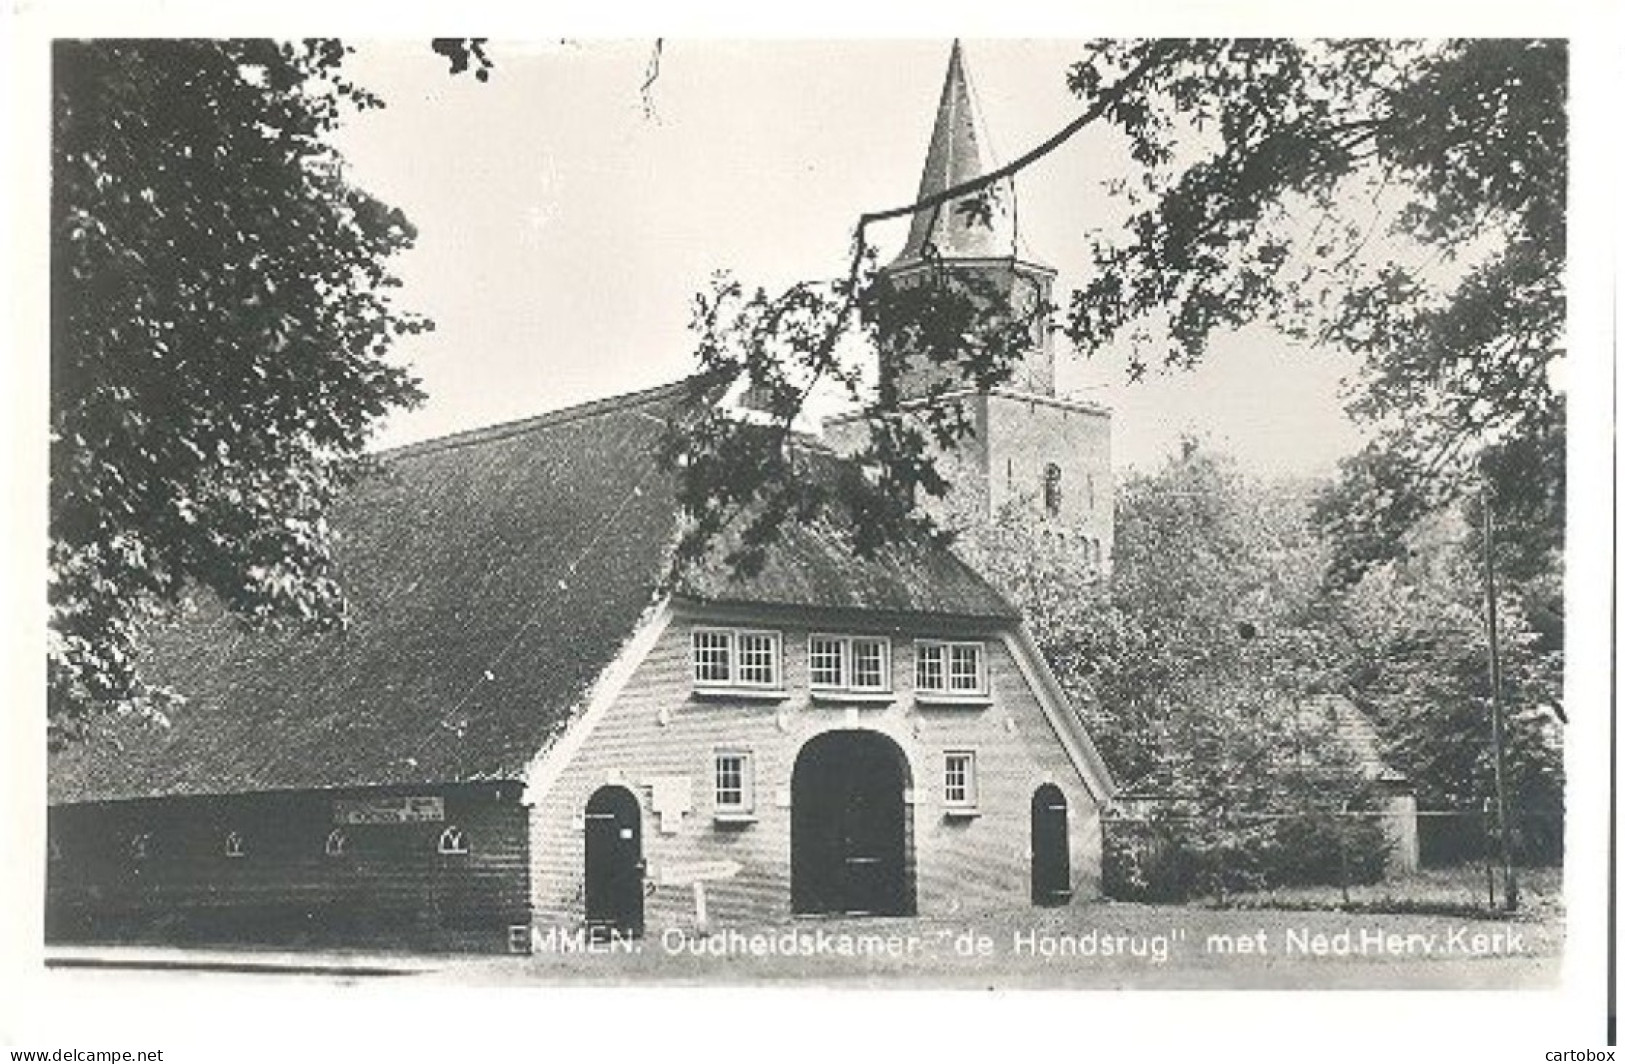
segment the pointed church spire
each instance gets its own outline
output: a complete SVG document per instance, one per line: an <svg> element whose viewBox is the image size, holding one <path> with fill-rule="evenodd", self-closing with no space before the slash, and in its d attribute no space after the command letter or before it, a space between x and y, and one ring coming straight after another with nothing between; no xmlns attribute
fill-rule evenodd
<svg viewBox="0 0 1625 1064"><path fill-rule="evenodd" d="M893 265L900 266L921 260L929 244L944 258L1005 258L1021 255L1017 244L1015 194L1012 179L1004 178L976 194L918 212L913 216L908 240ZM917 202L987 173L1000 165L993 157L986 130L966 69L960 42L953 43L933 131L919 185Z"/></svg>

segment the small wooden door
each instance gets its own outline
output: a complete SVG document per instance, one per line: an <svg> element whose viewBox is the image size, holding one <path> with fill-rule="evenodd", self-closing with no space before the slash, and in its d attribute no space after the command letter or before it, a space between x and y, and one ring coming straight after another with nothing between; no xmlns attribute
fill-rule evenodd
<svg viewBox="0 0 1625 1064"><path fill-rule="evenodd" d="M1050 906L1066 904L1071 898L1068 814L1066 798L1055 784L1044 784L1034 792L1031 805L1031 878L1032 900L1035 905Z"/></svg>
<svg viewBox="0 0 1625 1064"><path fill-rule="evenodd" d="M605 786L593 793L586 807L585 845L585 902L587 923L591 930L630 936L640 936L644 929L644 867L641 838L641 810L635 795L624 786Z"/></svg>

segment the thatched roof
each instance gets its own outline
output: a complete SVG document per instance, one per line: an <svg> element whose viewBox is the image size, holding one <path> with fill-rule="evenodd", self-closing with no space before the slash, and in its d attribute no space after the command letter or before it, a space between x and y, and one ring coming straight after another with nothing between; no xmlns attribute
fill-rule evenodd
<svg viewBox="0 0 1625 1064"><path fill-rule="evenodd" d="M209 603L155 636L142 665L147 677L185 696L166 729L122 724L50 759L50 798L57 803L168 795L511 780L568 725L584 694L658 598L679 527L672 484L653 462L653 447L694 382L681 383L383 453L379 472L360 481L334 511L340 573L351 603L345 630L311 634L249 632ZM1006 617L1010 606L946 551L900 550L870 562L855 560L832 536L806 528L793 533L757 579L740 583L719 572L696 572L679 590L691 599Z"/></svg>

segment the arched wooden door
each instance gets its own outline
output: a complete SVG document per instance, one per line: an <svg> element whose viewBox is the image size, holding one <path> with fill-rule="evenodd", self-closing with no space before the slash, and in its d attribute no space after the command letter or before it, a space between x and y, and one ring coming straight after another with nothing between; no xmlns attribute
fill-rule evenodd
<svg viewBox="0 0 1625 1064"><path fill-rule="evenodd" d="M643 861L641 835L641 811L636 796L624 786L605 786L593 793L586 807L585 846L585 906L588 928L628 936L642 935L644 927Z"/></svg>
<svg viewBox="0 0 1625 1064"><path fill-rule="evenodd" d="M1067 802L1063 793L1055 784L1044 784L1034 791L1031 806L1031 880L1032 900L1035 905L1050 906L1066 904L1071 899L1070 864Z"/></svg>
<svg viewBox="0 0 1625 1064"><path fill-rule="evenodd" d="M915 912L908 809L903 796L910 780L906 758L893 741L877 732L838 731L815 736L799 752L792 777L792 910L798 914L911 915Z"/></svg>

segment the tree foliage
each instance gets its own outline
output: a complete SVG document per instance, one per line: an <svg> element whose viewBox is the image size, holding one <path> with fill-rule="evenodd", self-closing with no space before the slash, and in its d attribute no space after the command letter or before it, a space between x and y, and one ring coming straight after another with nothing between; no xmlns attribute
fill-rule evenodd
<svg viewBox="0 0 1625 1064"><path fill-rule="evenodd" d="M967 521L957 546L963 555L1017 603L1046 657L1085 715L1092 735L1121 783L1131 790L1184 796L1204 809L1268 809L1345 800L1358 783L1336 743L1326 742L1326 723L1301 708L1333 683L1318 617L1325 549L1307 523L1304 488L1269 486L1244 476L1233 463L1191 444L1156 474L1130 478L1120 489L1111 573L1102 573L1079 532L1033 520L1021 506L1008 507L995 521Z"/></svg>
<svg viewBox="0 0 1625 1064"><path fill-rule="evenodd" d="M351 185L327 136L346 114L382 104L342 76L343 46L333 41L60 41L55 50L53 97L49 703L52 742L79 737L100 710L162 712L162 697L142 683L134 664L139 630L194 585L210 590L247 620L343 621L324 512L380 415L421 398L415 381L385 359L393 338L429 325L395 307L387 261L416 237L405 216Z"/></svg>
<svg viewBox="0 0 1625 1064"><path fill-rule="evenodd" d="M1564 42L1547 40L1345 41L1218 40L1186 43L1177 57L1141 79L1137 95L1109 113L1143 170L1121 189L1134 210L1123 238L1095 242L1095 277L1072 297L1065 331L1087 351L1131 333L1130 374L1139 375L1153 362L1182 368L1200 361L1214 332L1261 319L1303 340L1344 348L1363 357L1349 412L1374 428L1374 441L1351 462L1342 493L1323 507L1326 520L1361 524L1370 534L1340 541L1341 575L1351 576L1424 515L1457 496L1481 451L1493 443L1519 449L1562 438L1563 406L1549 371L1564 356L1567 49ZM1151 44L1108 41L1071 70L1070 84L1087 101L1116 70L1136 68Z"/></svg>
<svg viewBox="0 0 1625 1064"><path fill-rule="evenodd" d="M950 486L937 460L974 433L965 409L951 402L902 402L891 376L881 377L878 402L863 405L864 443L849 457L856 475L811 477L799 470L794 435L813 389L831 387L856 400L869 396L865 359L882 349L896 370L913 361L943 370L925 397L932 400L965 386L986 390L1007 383L1048 309L1040 305L1016 309L994 281L934 262L922 283L897 286L876 275L872 249L860 245L850 275L830 282L802 282L775 296L725 276L696 298L693 318L704 403L667 433L660 455L668 468L679 471L679 498L688 521L676 556L679 565L705 554L721 539L726 561L742 574L755 571L785 523L825 517L849 536L851 548L865 557L889 542L946 538L946 533L916 503L945 497ZM743 382L755 416L742 418L714 401L713 385L719 381Z"/></svg>
<svg viewBox="0 0 1625 1064"><path fill-rule="evenodd" d="M1482 543L1471 522L1473 509L1464 506L1429 519L1407 536L1404 557L1372 565L1352 586L1335 593L1338 623L1345 640L1338 666L1348 690L1365 706L1385 738L1389 760L1412 780L1424 809L1478 811L1494 792L1492 713ZM1498 580L1498 638L1501 666L1501 700L1505 708L1508 798L1528 855L1549 858L1560 848L1563 801L1563 644L1560 620L1541 615L1559 595L1560 569L1526 577ZM1498 571L1514 569L1497 557Z"/></svg>
<svg viewBox="0 0 1625 1064"><path fill-rule="evenodd" d="M1230 874L1279 849L1275 823L1247 816L1262 811L1328 815L1372 798L1361 767L1318 712L1304 712L1328 696L1346 700L1374 726L1383 760L1407 778L1423 809L1476 814L1495 789L1482 544L1471 503L1432 516L1408 533L1396 559L1373 564L1351 584L1324 579L1337 549L1311 519L1312 482L1262 482L1241 473L1232 461L1191 443L1155 474L1130 477L1119 491L1112 571L1101 573L1078 532L1035 519L1018 504L992 520L962 519L957 549L1019 605L1040 647L1084 716L1093 738L1126 792L1173 797L1158 806L1195 819L1162 829L1197 866ZM1551 858L1562 845L1562 616L1542 616L1558 598L1559 568L1519 573L1514 548L1496 555L1510 800L1528 859Z"/></svg>
<svg viewBox="0 0 1625 1064"><path fill-rule="evenodd" d="M1097 234L1093 277L1067 299L1062 330L1085 353L1126 350L1131 379L1154 366L1184 368L1201 362L1215 333L1262 320L1311 344L1339 346L1361 356L1363 369L1351 388L1350 414L1371 426L1374 439L1319 509L1327 527L1339 528L1337 577L1348 581L1390 553L1407 528L1455 498L1487 447L1561 454L1563 405L1549 372L1563 356L1567 53L1563 41L1208 40L1111 40L1090 46L1066 78L1083 105L1078 119L1007 167L922 203L862 215L855 262L867 262L866 226L921 210L976 210L1011 174L1036 163L1083 127L1109 125L1125 136L1134 167L1112 183L1130 211L1122 232ZM760 292L749 324L703 316L701 362L713 368L719 327L734 339L730 363L754 382L795 379L794 387L772 388L782 437L801 413L812 382L834 376L842 354L866 349L846 339L878 320L860 313L885 276L854 267L819 314L808 315L802 286L776 298ZM875 444L865 456L877 486L898 496L890 505L854 509L892 517L934 486L934 447L963 438L918 424L921 413L891 395L863 392ZM720 487L751 481L723 427L673 451L687 470L697 528L711 527L718 511L751 512ZM962 382L993 379L957 357L955 330L942 327L934 338L942 364L960 369ZM990 300L961 303L1008 322L1016 315L996 292ZM918 521L877 523L875 539L918 531ZM930 331L933 323L915 317L901 327ZM761 514L797 509L769 501ZM934 282L940 292L952 285L945 271Z"/></svg>
<svg viewBox="0 0 1625 1064"><path fill-rule="evenodd" d="M487 38L434 38L431 43L431 50L448 60L449 72L453 77L470 71L479 82L487 82L495 65L486 50Z"/></svg>
<svg viewBox="0 0 1625 1064"><path fill-rule="evenodd" d="M1344 838L1361 874L1381 869L1386 846L1381 830L1347 830L1339 814L1372 801L1372 785L1357 750L1342 740L1323 696L1337 689L1337 658L1326 653L1322 573L1328 552L1308 523L1306 485L1269 485L1247 477L1229 460L1190 442L1155 474L1131 477L1119 491L1112 569L1104 573L1081 532L1036 519L1018 503L991 520L966 520L957 548L1021 607L1025 621L1079 710L1126 797L1147 802L1150 821L1113 824L1111 877L1123 897L1175 897L1193 888L1213 891L1301 879L1336 879L1339 848L1316 848L1328 838Z"/></svg>

